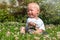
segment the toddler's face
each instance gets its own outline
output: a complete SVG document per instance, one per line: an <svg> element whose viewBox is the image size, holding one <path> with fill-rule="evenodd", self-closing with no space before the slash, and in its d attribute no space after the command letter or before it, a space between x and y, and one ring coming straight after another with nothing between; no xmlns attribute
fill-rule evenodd
<svg viewBox="0 0 60 40"><path fill-rule="evenodd" d="M39 17L38 16L39 11L38 10L35 6L36 5L30 4L32 5L28 5L27 12L28 16L31 18Z"/></svg>

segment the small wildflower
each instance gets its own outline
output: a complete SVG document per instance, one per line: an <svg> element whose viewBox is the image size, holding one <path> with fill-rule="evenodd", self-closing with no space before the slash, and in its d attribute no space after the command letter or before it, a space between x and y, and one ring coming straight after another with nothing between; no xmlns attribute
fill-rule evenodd
<svg viewBox="0 0 60 40"><path fill-rule="evenodd" d="M51 31L54 33L56 31Z"/></svg>
<svg viewBox="0 0 60 40"><path fill-rule="evenodd" d="M16 36L15 39L16 40L18 40L20 38Z"/></svg>
<svg viewBox="0 0 60 40"><path fill-rule="evenodd" d="M1 33L1 29L0 31Z"/></svg>
<svg viewBox="0 0 60 40"><path fill-rule="evenodd" d="M4 28L3 26L2 30L6 29Z"/></svg>
<svg viewBox="0 0 60 40"><path fill-rule="evenodd" d="M30 36L32 35L27 35Z"/></svg>
<svg viewBox="0 0 60 40"><path fill-rule="evenodd" d="M34 37L35 40L39 40L41 38L38 37Z"/></svg>
<svg viewBox="0 0 60 40"><path fill-rule="evenodd" d="M19 39L15 33L14 38L15 36L15 40L18 40Z"/></svg>
<svg viewBox="0 0 60 40"><path fill-rule="evenodd" d="M57 32L57 37L60 38L60 32Z"/></svg>
<svg viewBox="0 0 60 40"><path fill-rule="evenodd" d="M52 35L52 33L49 34Z"/></svg>
<svg viewBox="0 0 60 40"><path fill-rule="evenodd" d="M57 40L54 36L52 39L53 40Z"/></svg>
<svg viewBox="0 0 60 40"><path fill-rule="evenodd" d="M44 35L44 37L49 37L49 35Z"/></svg>
<svg viewBox="0 0 60 40"><path fill-rule="evenodd" d="M48 28L51 29L51 27Z"/></svg>
<svg viewBox="0 0 60 40"><path fill-rule="evenodd" d="M6 36L10 36L11 32L9 31L7 31Z"/></svg>
<svg viewBox="0 0 60 40"><path fill-rule="evenodd" d="M14 35L14 37L17 37L17 35Z"/></svg>
<svg viewBox="0 0 60 40"><path fill-rule="evenodd" d="M14 35L13 31L11 34Z"/></svg>
<svg viewBox="0 0 60 40"><path fill-rule="evenodd" d="M17 35L19 35L19 32L17 32Z"/></svg>
<svg viewBox="0 0 60 40"><path fill-rule="evenodd" d="M17 30L18 28L19 27L15 27L14 30Z"/></svg>

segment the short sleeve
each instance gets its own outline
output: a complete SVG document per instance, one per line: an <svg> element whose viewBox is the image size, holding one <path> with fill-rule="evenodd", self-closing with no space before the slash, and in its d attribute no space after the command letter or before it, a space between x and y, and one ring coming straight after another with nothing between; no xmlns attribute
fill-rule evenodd
<svg viewBox="0 0 60 40"><path fill-rule="evenodd" d="M37 23L37 27L39 27L39 29L45 30L45 28L44 24L42 20L38 20Z"/></svg>
<svg viewBox="0 0 60 40"><path fill-rule="evenodd" d="M45 30L44 22L43 24L42 22L39 29Z"/></svg>

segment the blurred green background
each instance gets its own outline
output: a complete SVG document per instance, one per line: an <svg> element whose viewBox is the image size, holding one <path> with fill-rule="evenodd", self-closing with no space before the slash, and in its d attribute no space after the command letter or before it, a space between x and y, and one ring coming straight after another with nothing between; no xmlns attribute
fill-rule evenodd
<svg viewBox="0 0 60 40"><path fill-rule="evenodd" d="M37 2L39 5L41 9L40 8L41 11L39 17L43 20L45 24L54 24L55 25L60 24L60 0L16 0L18 1L14 0L9 0L8 4L6 1L5 3L5 0L1 3L0 4L0 22L15 22L26 23L27 15L26 8L28 3L33 2ZM8 6L9 1L10 3Z"/></svg>

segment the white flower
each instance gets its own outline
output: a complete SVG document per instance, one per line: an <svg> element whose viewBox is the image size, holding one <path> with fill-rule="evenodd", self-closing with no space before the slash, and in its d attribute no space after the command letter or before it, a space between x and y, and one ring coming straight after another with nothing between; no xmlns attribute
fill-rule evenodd
<svg viewBox="0 0 60 40"><path fill-rule="evenodd" d="M15 37L15 40L18 40L19 38L20 37Z"/></svg>
<svg viewBox="0 0 60 40"><path fill-rule="evenodd" d="M34 37L35 40L39 40L41 38L38 37Z"/></svg>
<svg viewBox="0 0 60 40"><path fill-rule="evenodd" d="M12 35L15 35L13 34L15 33L11 32Z"/></svg>
<svg viewBox="0 0 60 40"><path fill-rule="evenodd" d="M44 35L44 37L49 37L49 35Z"/></svg>
<svg viewBox="0 0 60 40"><path fill-rule="evenodd" d="M53 40L58 40L54 37L52 37Z"/></svg>
<svg viewBox="0 0 60 40"><path fill-rule="evenodd" d="M17 35L14 35L14 37L17 37Z"/></svg>
<svg viewBox="0 0 60 40"><path fill-rule="evenodd" d="M6 29L4 28L3 26L2 30Z"/></svg>
<svg viewBox="0 0 60 40"><path fill-rule="evenodd" d="M18 40L19 39L15 33L14 38L15 36L15 40Z"/></svg>
<svg viewBox="0 0 60 40"><path fill-rule="evenodd" d="M6 36L10 36L11 32L9 31L7 31Z"/></svg>
<svg viewBox="0 0 60 40"><path fill-rule="evenodd" d="M17 32L17 35L19 35L19 32Z"/></svg>
<svg viewBox="0 0 60 40"><path fill-rule="evenodd" d="M51 31L54 33L56 31Z"/></svg>
<svg viewBox="0 0 60 40"><path fill-rule="evenodd" d="M60 38L60 32L57 32L57 37Z"/></svg>
<svg viewBox="0 0 60 40"><path fill-rule="evenodd" d="M1 28L0 31L1 33Z"/></svg>
<svg viewBox="0 0 60 40"><path fill-rule="evenodd" d="M19 27L15 27L14 30L17 30L18 28Z"/></svg>

